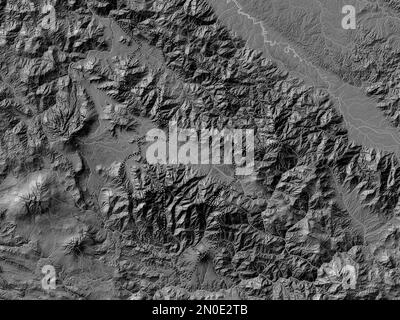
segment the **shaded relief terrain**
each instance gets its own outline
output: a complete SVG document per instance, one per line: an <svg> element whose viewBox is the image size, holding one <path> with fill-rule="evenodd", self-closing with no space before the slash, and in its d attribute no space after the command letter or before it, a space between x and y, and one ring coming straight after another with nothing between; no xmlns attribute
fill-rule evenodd
<svg viewBox="0 0 400 320"><path fill-rule="evenodd" d="M84 0L54 1L55 25L44 25L43 0L0 0L0 299L315 299L396 299L400 297L400 174L399 51L400 7L396 1L282 0ZM175 121L183 128L200 128L202 124L221 129L227 126L255 131L255 167L253 175L237 176L233 165L157 165L146 162L146 133L155 127L167 130L169 121ZM341 7L349 3L357 8L357 29L343 31ZM45 291L42 286L42 267L54 266L57 275L56 290Z"/></svg>

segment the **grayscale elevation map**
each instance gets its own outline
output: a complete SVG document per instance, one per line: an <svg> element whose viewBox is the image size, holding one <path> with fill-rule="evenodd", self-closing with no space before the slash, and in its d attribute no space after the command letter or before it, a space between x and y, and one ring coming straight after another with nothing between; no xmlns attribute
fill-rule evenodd
<svg viewBox="0 0 400 320"><path fill-rule="evenodd" d="M101 300L363 300L400 299L400 0L0 0L0 299Z"/></svg>

